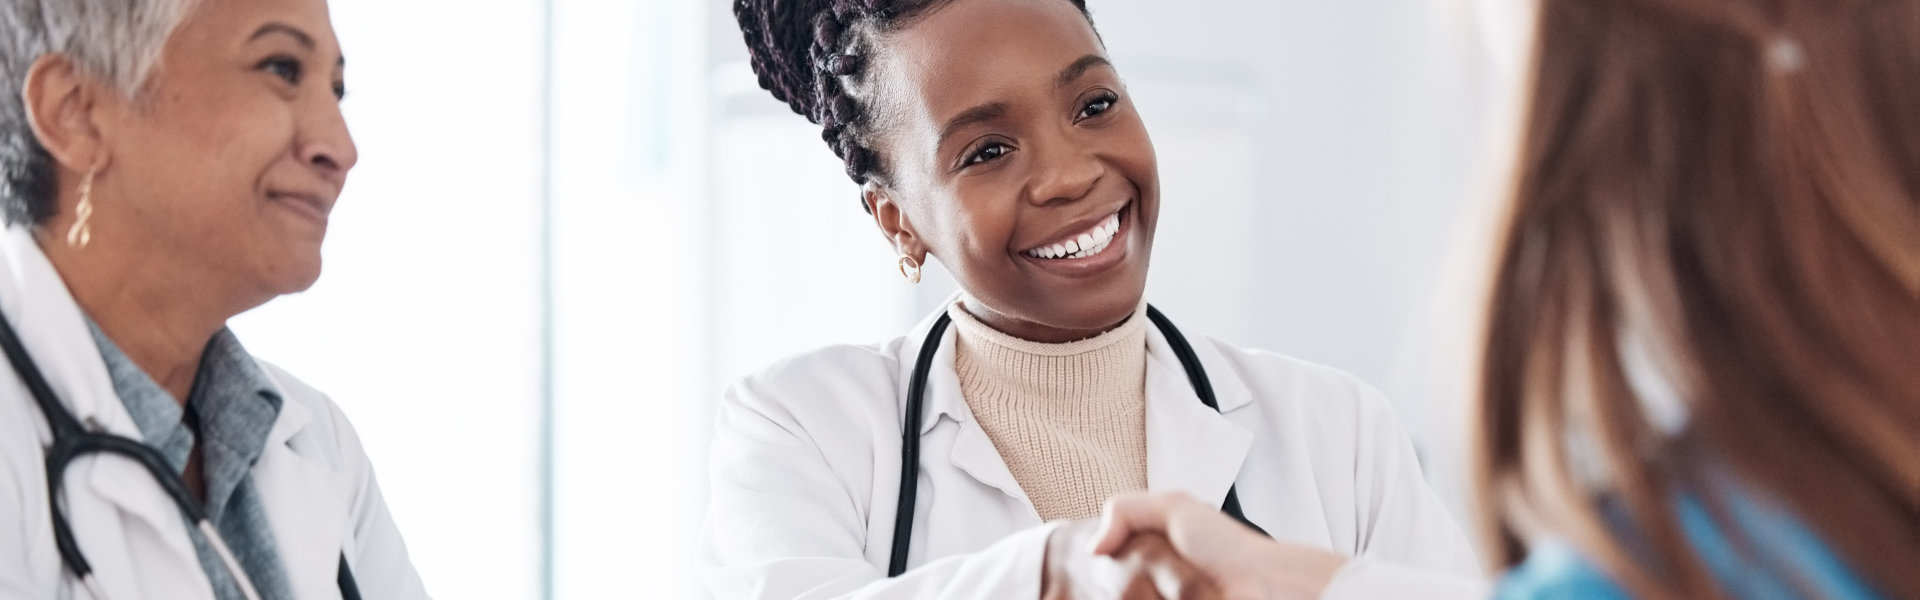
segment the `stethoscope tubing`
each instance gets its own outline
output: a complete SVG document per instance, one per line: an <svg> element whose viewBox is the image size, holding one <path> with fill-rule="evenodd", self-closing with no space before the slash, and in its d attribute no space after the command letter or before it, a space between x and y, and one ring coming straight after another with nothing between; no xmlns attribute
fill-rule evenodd
<svg viewBox="0 0 1920 600"><path fill-rule="evenodd" d="M914 514L917 501L920 447L920 426L923 416L925 390L933 359L951 322L950 315L943 313L934 322L921 346L909 382L903 427L902 466L888 576L899 576L907 570ZM1146 311L1149 320L1160 330L1181 364L1196 394L1205 405L1218 411L1218 403L1209 379L1191 345L1169 319L1156 308L1149 305ZM1222 503L1222 512L1263 535L1269 534L1244 515L1237 497L1236 486L1230 486Z"/></svg>
<svg viewBox="0 0 1920 600"><path fill-rule="evenodd" d="M94 598L107 599L94 574L91 565L79 548L59 496L62 490L65 470L76 458L89 453L105 453L123 456L141 465L170 498L195 530L199 531L233 578L242 595L248 600L260 600L261 596L230 548L212 525L181 479L158 452L134 440L111 434L87 431L61 403L4 314L0 314L0 348L35 400L52 429L53 442L46 451L45 461L49 504L57 549L69 569ZM359 600L358 590L343 554L339 565L338 580L344 600Z"/></svg>

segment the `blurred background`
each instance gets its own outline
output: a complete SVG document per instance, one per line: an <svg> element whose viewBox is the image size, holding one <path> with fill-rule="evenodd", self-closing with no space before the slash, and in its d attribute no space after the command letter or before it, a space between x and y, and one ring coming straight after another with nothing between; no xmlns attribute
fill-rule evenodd
<svg viewBox="0 0 1920 600"><path fill-rule="evenodd" d="M831 343L872 343L902 334L955 289L935 265L922 285L908 286L816 128L756 87L727 1L712 0L330 0L335 24L351 62L346 112L362 156L332 220L323 279L308 293L281 299L234 322L249 347L331 393L357 425L430 592L445 598L703 598L690 567L705 496L705 458L713 404L728 383L781 357ZM1464 519L1459 410L1471 241L1502 178L1499 148L1524 50L1520 0L1090 0L1095 19L1158 147L1164 203L1148 296L1185 329L1346 369L1387 392L1420 446L1429 478Z"/></svg>

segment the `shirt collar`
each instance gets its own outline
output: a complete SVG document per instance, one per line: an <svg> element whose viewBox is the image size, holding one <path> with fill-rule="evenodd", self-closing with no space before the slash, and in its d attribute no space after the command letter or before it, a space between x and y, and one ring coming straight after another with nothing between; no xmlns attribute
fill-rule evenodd
<svg viewBox="0 0 1920 600"><path fill-rule="evenodd" d="M284 402L273 382L228 329L223 328L210 339L202 354L187 404L199 418L199 436L205 443L202 465L210 514L220 512L234 488L264 451L266 439ZM176 472L183 472L197 437L187 424L184 406L134 362L88 318L87 323L108 370L115 391L136 423L145 443L161 453Z"/></svg>

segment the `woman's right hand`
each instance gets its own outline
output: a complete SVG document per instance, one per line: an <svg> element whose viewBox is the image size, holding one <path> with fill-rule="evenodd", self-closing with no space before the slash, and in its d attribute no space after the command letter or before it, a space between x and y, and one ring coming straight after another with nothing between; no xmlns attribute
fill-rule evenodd
<svg viewBox="0 0 1920 600"><path fill-rule="evenodd" d="M1089 552L1117 557L1137 539L1156 539L1168 545L1186 567L1202 572L1194 577L1206 581L1213 596L1235 600L1309 600L1318 598L1348 558L1330 551L1271 539L1232 519L1217 508L1178 491L1127 494L1109 500L1102 523Z"/></svg>
<svg viewBox="0 0 1920 600"><path fill-rule="evenodd" d="M1208 576L1178 554L1166 536L1150 533L1135 534L1104 556L1093 552L1100 525L1098 520L1088 519L1074 522L1056 529L1049 537L1042 580L1041 600L1216 600L1222 597Z"/></svg>

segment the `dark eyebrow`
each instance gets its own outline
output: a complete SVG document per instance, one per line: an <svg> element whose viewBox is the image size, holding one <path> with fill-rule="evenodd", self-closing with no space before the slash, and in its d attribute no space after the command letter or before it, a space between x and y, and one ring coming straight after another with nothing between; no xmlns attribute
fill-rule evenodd
<svg viewBox="0 0 1920 600"><path fill-rule="evenodd" d="M968 109L949 120L943 127L935 144L943 143L951 135L960 129L970 125L994 120L1003 116L1008 112L1009 106L1002 102L993 102Z"/></svg>
<svg viewBox="0 0 1920 600"><path fill-rule="evenodd" d="M314 38L305 32L293 26L284 23L272 22L263 26L247 40L251 42L275 33L282 33L293 37L301 46L310 51L316 48Z"/></svg>
<svg viewBox="0 0 1920 600"><path fill-rule="evenodd" d="M1070 84L1092 69L1099 66L1106 66L1111 67L1111 63L1106 58L1096 55L1087 55L1079 59L1060 72L1057 79L1057 85L1064 86Z"/></svg>

